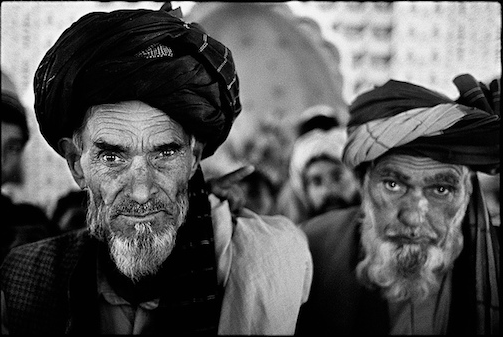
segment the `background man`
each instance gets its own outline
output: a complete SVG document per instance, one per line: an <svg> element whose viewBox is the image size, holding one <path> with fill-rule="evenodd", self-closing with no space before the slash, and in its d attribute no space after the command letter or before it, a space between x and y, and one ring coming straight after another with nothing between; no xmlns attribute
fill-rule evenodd
<svg viewBox="0 0 503 337"><path fill-rule="evenodd" d="M246 209L234 217L226 203L208 194L199 161L213 154L226 138L233 122L241 110L237 75L231 53L226 47L206 34L198 25L186 23L167 10L129 10L88 13L67 29L44 57L35 75L35 110L42 135L53 148L64 157L77 184L88 193L87 228L14 250L6 259L1 271L2 307L2 325L12 333L79 333L136 334L141 333L192 334L293 334L300 305L307 299L311 278L311 261L305 236L298 228L284 217L262 218Z"/></svg>
<svg viewBox="0 0 503 337"><path fill-rule="evenodd" d="M478 83L468 74L454 79L461 95L457 102L437 93L413 84L391 80L384 85L359 96L350 108L349 136L343 157L344 163L360 172L363 181L361 207L327 213L305 226L313 256L314 276L310 298L301 311L298 328L299 334L434 334L499 334L499 237L490 221L475 171L493 174L499 172L500 160L499 145L500 117L494 113L500 91L498 82L492 83L490 89Z"/></svg>
<svg viewBox="0 0 503 337"><path fill-rule="evenodd" d="M2 70L2 108L1 112L2 118L1 147L2 165L2 188L9 184L22 184L24 175L23 158L23 151L29 139L29 132L25 110L19 99L14 85L8 76ZM16 203L2 190L1 205L3 220L0 226L0 240L1 244L0 263L11 249L22 244L39 240L47 237L51 234L49 228L49 220L43 210L37 206L25 203Z"/></svg>
<svg viewBox="0 0 503 337"><path fill-rule="evenodd" d="M280 192L277 203L279 212L298 224L302 224L307 220L333 209L345 208L359 204L359 184L353 171L341 161L343 148L347 139L347 132L345 127L340 126L333 108L323 105L317 105L306 110L301 116L298 125L298 137L293 146L289 169L289 178Z"/></svg>

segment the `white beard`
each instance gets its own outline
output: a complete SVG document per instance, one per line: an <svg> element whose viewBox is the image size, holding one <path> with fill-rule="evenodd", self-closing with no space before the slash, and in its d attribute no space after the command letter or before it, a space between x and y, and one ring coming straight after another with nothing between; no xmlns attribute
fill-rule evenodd
<svg viewBox="0 0 503 337"><path fill-rule="evenodd" d="M188 198L187 193L182 194L176 201L177 217L171 222L164 225L161 229L154 232L150 222L139 222L134 225L135 229L134 234L128 236L112 231L109 224L105 220L105 212L102 200L96 206L92 193L89 192L89 202L87 216L87 221L91 234L103 242L108 242L110 254L118 270L133 281L137 281L147 275L155 274L163 263L171 253L175 245L176 237L178 230L185 220L188 209Z"/></svg>
<svg viewBox="0 0 503 337"><path fill-rule="evenodd" d="M449 270L460 253L463 246L463 237L461 231L461 223L465 213L469 198L467 198L465 204L461 207L451 223L443 246L438 246L419 244L399 244L381 239L377 233L375 217L366 186L365 185L362 201L362 206L364 213L361 242L365 252L365 257L357 266L357 276L360 282L370 287L377 286L381 289L384 296L391 301L401 301L409 299L416 300L423 300L439 289L442 275Z"/></svg>

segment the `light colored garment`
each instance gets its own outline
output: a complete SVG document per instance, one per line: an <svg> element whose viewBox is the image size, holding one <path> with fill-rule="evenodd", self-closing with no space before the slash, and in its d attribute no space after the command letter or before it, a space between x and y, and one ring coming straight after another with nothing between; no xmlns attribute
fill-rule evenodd
<svg viewBox="0 0 503 337"><path fill-rule="evenodd" d="M249 334L268 335L294 335L297 318L301 305L307 300L311 286L312 274L312 261L305 234L284 216L259 216L245 208L238 216L235 224L233 224L227 200L222 202L211 194L212 214L214 228L216 253L218 260L218 281L225 286L225 290L218 333L225 335Z"/></svg>

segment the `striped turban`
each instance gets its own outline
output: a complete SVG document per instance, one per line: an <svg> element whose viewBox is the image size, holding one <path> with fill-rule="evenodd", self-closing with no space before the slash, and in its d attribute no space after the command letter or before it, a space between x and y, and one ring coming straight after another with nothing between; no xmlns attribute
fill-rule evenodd
<svg viewBox="0 0 503 337"><path fill-rule="evenodd" d="M45 55L36 72L34 81L35 95L35 111L41 132L51 147L61 154L57 141L64 137L71 137L74 131L81 127L87 109L94 105L133 100L139 100L164 112L184 127L186 131L205 144L203 158L211 156L227 137L233 122L241 110L238 79L231 53L224 45L207 35L199 25L187 23L164 10L142 10L119 10L108 13L96 12L85 15L63 32L55 44Z"/></svg>
<svg viewBox="0 0 503 337"><path fill-rule="evenodd" d="M470 75L462 75L453 80L462 95L456 102L438 93L410 83L391 80L385 84L359 96L350 107L350 120L348 124L348 142L344 152L343 159L346 164L354 168L362 163L371 161L391 150L429 157L440 162L470 166L473 170L491 174L499 172L500 156L499 145L500 127L499 104L499 81L493 81L490 89L479 83Z"/></svg>

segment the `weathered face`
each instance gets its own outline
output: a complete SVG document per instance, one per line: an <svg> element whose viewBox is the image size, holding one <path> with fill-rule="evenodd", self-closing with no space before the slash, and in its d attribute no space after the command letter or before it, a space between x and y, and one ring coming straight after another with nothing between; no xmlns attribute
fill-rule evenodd
<svg viewBox="0 0 503 337"><path fill-rule="evenodd" d="M17 183L22 181L22 154L24 143L21 127L12 123L2 122L2 130L1 134L2 148L2 185L7 182L12 182Z"/></svg>
<svg viewBox="0 0 503 337"><path fill-rule="evenodd" d="M139 101L133 101L116 104L101 105L92 108L82 135L82 152L72 171L77 182L81 187L89 190L90 202L88 213L88 224L91 230L98 238L108 241L112 255L117 265L122 272L134 279L154 272L171 252L178 229L184 220L188 206L188 181L196 170L200 157L196 152L190 137L180 125L161 111Z"/></svg>
<svg viewBox="0 0 503 337"><path fill-rule="evenodd" d="M337 163L328 159L321 159L313 162L306 167L304 174L304 184L307 196L312 208L316 214L324 213L330 210L344 208L354 204L356 197L357 199L359 185L355 176L352 171L341 162Z"/></svg>
<svg viewBox="0 0 503 337"><path fill-rule="evenodd" d="M363 242L367 255L359 268L365 271L370 280L388 290L387 294L389 298L400 299L411 297L424 297L434 288L438 287L437 275L450 267L462 248L462 236L460 227L472 189L469 170L465 166L445 164L428 158L403 155L386 155L368 169L363 188L363 205L365 212L363 235Z"/></svg>

